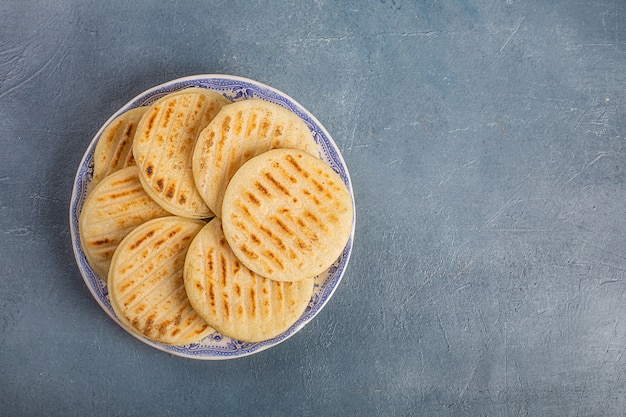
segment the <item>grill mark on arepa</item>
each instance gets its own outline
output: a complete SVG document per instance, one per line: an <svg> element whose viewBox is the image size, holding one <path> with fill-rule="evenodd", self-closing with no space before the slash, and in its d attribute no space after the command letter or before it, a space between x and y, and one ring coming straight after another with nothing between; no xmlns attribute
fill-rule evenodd
<svg viewBox="0 0 626 417"><path fill-rule="evenodd" d="M162 178L160 178L155 181L156 188L152 187L160 194L163 191L164 187L164 179Z"/></svg>
<svg viewBox="0 0 626 417"><path fill-rule="evenodd" d="M291 239L296 245L300 249L300 253L311 252L313 248L307 238L296 231L298 229L296 221L291 222L284 212L282 212L280 217L276 216L272 216L268 219L272 220L282 228L285 230L289 230ZM287 222L292 223L290 228Z"/></svg>
<svg viewBox="0 0 626 417"><path fill-rule="evenodd" d="M110 206L120 205L122 203L134 200L137 196L137 194L144 194L144 189L136 180L136 178L131 178L130 181L136 181L136 184L131 188L118 187L109 189L107 193L99 196L96 200L98 203L97 209L101 211Z"/></svg>
<svg viewBox="0 0 626 417"><path fill-rule="evenodd" d="M148 203L156 204L144 191L137 177L129 177L127 182L134 182L133 188L121 186L108 189L106 194L101 195L95 200L99 203L95 208L97 213L97 217L104 217L105 222L115 218L115 213L121 213L125 215L134 207L138 207L138 210L143 210ZM93 224L98 224L98 222L90 222ZM118 210L111 211L114 207Z"/></svg>
<svg viewBox="0 0 626 417"><path fill-rule="evenodd" d="M249 146L245 146L245 144L242 144L240 149L239 156L237 161L233 161L234 167L236 170L240 167L248 160L254 155L254 153ZM249 118L246 113L242 109L237 114L241 114L242 124L242 133L237 136L242 137L252 137L250 136L244 136L243 133L244 130L248 131L249 122Z"/></svg>
<svg viewBox="0 0 626 417"><path fill-rule="evenodd" d="M152 133L156 120L160 113L160 108L156 106L150 110L150 111L145 128L144 129L145 135L142 135L141 140L142 138L141 142L146 142L146 135L149 139Z"/></svg>
<svg viewBox="0 0 626 417"><path fill-rule="evenodd" d="M292 185L294 185L298 183L298 179L282 164L278 161L276 161L272 164L272 168L273 167L279 171L283 178L284 178L289 181Z"/></svg>
<svg viewBox="0 0 626 417"><path fill-rule="evenodd" d="M311 251L312 249L309 244L308 244L291 228L287 225L283 219L277 216L270 216L269 220L276 224L285 234L287 236L295 240L296 245L302 250Z"/></svg>
<svg viewBox="0 0 626 417"><path fill-rule="evenodd" d="M161 108L157 106L150 110L151 113L146 126L142 129L138 147L139 153L134 157L140 157L140 163L146 163L146 174L148 175L149 183L154 189L154 179L152 179L153 174L156 174L160 169L158 161L155 160L155 156L153 152L154 142L153 138L158 136L159 132L157 127L162 116Z"/></svg>
<svg viewBox="0 0 626 417"><path fill-rule="evenodd" d="M213 207L219 212L220 211L222 194L229 179L226 175L225 171L228 165L226 164L227 154L230 149L229 143L231 142L228 131L224 132L224 126L230 122L230 117L226 117L222 119L221 124L222 129L218 134L218 138L213 150L210 154L210 161L208 162L212 168L211 171L215 172L214 177L219 179L216 189L221 191L217 196L216 207ZM211 183L208 183L207 188L211 187Z"/></svg>
<svg viewBox="0 0 626 417"><path fill-rule="evenodd" d="M256 252L249 248L247 244L243 243L238 246L241 251L249 258L254 260L259 259L259 255Z"/></svg>
<svg viewBox="0 0 626 417"><path fill-rule="evenodd" d="M118 119L112 124L111 124L107 130L107 135L101 138L102 141L103 139L106 143L110 144L113 143L118 139L116 138L121 137L120 132L121 128L124 123L124 121L120 119ZM112 155L112 151L109 155L110 156Z"/></svg>
<svg viewBox="0 0 626 417"><path fill-rule="evenodd" d="M132 152L132 140L136 124L133 122L129 122L122 133L116 133L114 139L117 143L117 146L112 151L110 157L110 161L105 172L109 173L120 168L120 167L127 166L133 161Z"/></svg>
<svg viewBox="0 0 626 417"><path fill-rule="evenodd" d="M258 137L258 130L259 126L257 118L258 113L257 112L253 110L247 109L248 115L249 115L248 120L248 124L246 130L246 136L249 137Z"/></svg>
<svg viewBox="0 0 626 417"><path fill-rule="evenodd" d="M342 188L329 178L327 176L323 176L328 183L327 186L323 183L315 179L312 174L304 175L305 169L301 173L304 178L308 179L308 183L312 184L317 193L311 191L306 187L301 189L301 193L314 203L317 209L315 214L310 211L305 212L304 216L327 234L329 230L325 222L320 218L324 218L332 223L337 223L340 219L324 208L333 205L339 205L337 198L330 192L329 188L338 193L342 193ZM318 197L318 193L323 195L326 200L325 206ZM295 161L289 154L285 159ZM318 173L321 177L321 170L318 169ZM292 166L299 165L296 161Z"/></svg>
<svg viewBox="0 0 626 417"><path fill-rule="evenodd" d="M317 218L308 210L304 210L303 216L292 216L291 211L287 208L283 208L279 213L287 220L288 220L293 227L303 232L304 236L302 238L307 241L313 244L317 243L321 239L317 232L316 228L310 226L309 222L306 222L303 218L307 218L307 214L310 214L313 218ZM328 227L320 222L315 225L324 232L328 232Z"/></svg>
<svg viewBox="0 0 626 417"><path fill-rule="evenodd" d="M270 240L272 246L277 250L284 253L289 251L282 238L276 234L269 228L260 223L258 219L252 214L250 209L245 204L245 203L238 200L236 203L238 209L240 209L243 213L240 221L235 221L235 223L241 230L247 234L254 243L258 246L261 244L261 239L253 233L247 231L250 229L247 227L246 222L251 225L253 229L257 228L263 232ZM293 257L294 255L293 251L288 252L288 257ZM258 259L258 256L255 251L254 256L251 256L252 259ZM245 251L246 255L250 255L249 251ZM278 266L283 269L282 263Z"/></svg>
<svg viewBox="0 0 626 417"><path fill-rule="evenodd" d="M114 180L116 181L111 181L109 185L113 189L122 187L129 183L135 182L137 178L137 176L133 174L134 175L130 175Z"/></svg>
<svg viewBox="0 0 626 417"><path fill-rule="evenodd" d="M175 166L178 162L177 156L184 154L187 138L185 137L186 140L181 140L179 136L182 125L192 125L189 121L191 114L186 110L193 105L188 101L195 101L190 97L182 97L184 98L176 113L172 122L168 127L167 136L169 140L168 158L163 161L164 152L161 157L160 166L168 166L163 169L169 172L176 172L178 175L170 179L164 193L164 197L171 202L175 200L176 194L179 187L183 185L183 181L186 171L186 165L188 161L184 161L185 165L181 168ZM181 122L181 118L186 116L185 122ZM175 135L171 132L174 131Z"/></svg>
<svg viewBox="0 0 626 417"><path fill-rule="evenodd" d="M193 200L188 198L188 193L193 194L195 190L184 187L185 183L184 178L191 175L192 170L191 166L193 157L193 145L200 129L204 128L203 119L210 109L206 108L207 98L203 95L196 95L187 106L197 109L193 112L186 112L187 119L183 122L185 126L193 126L193 131L188 131L186 139L180 141L177 151L178 154L187 154L187 158L184 161L176 182L179 186L169 190L166 196L172 200L177 201L180 206L187 206L187 203L192 204ZM196 187L191 176L191 186ZM187 147L189 147L189 153Z"/></svg>
<svg viewBox="0 0 626 417"><path fill-rule="evenodd" d="M267 322L272 320L272 317L279 316L288 309L286 305L292 283L285 283L275 282L258 276L251 271L247 269L243 272L248 278L247 283L247 297L239 298L243 291L237 283L230 294L232 295L229 299L233 300L232 310L241 317L247 312L250 318L247 322L248 326L253 325L260 320ZM235 259L234 264L239 263ZM243 302L237 303L238 299Z"/></svg>
<svg viewBox="0 0 626 417"><path fill-rule="evenodd" d="M88 243L91 245L95 245L100 247L113 246L110 244L114 243L111 239L107 238L97 238L90 240Z"/></svg>
<svg viewBox="0 0 626 417"><path fill-rule="evenodd" d="M213 315L217 317L217 305L215 291L215 287L212 279L209 279L207 283L207 291L206 293L207 297L207 301Z"/></svg>
<svg viewBox="0 0 626 417"><path fill-rule="evenodd" d="M235 115L234 128L233 133L238 136L241 136L243 132L245 121L244 116L242 110L240 110L235 113Z"/></svg>
<svg viewBox="0 0 626 417"><path fill-rule="evenodd" d="M261 224L260 226L259 224L259 229L266 235L270 238L277 248L283 251L287 251L287 247L284 242L282 238L274 233L273 233L271 229Z"/></svg>
<svg viewBox="0 0 626 417"><path fill-rule="evenodd" d="M154 229L147 232L142 236L137 239L129 248L133 250L137 249L145 240L150 238L154 235L155 231Z"/></svg>
<svg viewBox="0 0 626 417"><path fill-rule="evenodd" d="M235 173L238 167L236 163L236 159L239 160L239 153L237 148L233 146L229 146L227 153L225 168L221 171L223 172L224 183L227 184ZM232 144L232 139L228 141Z"/></svg>
<svg viewBox="0 0 626 417"><path fill-rule="evenodd" d="M177 100L174 98L170 100L169 100L167 104L167 107L161 120L161 124L162 128L166 128L169 126L171 115L174 110L174 108L177 104Z"/></svg>
<svg viewBox="0 0 626 417"><path fill-rule="evenodd" d="M129 197L143 192L143 188L135 187L136 188L126 190L116 191L112 192L97 199L97 201L111 205L118 204L117 200L121 199L125 197Z"/></svg>
<svg viewBox="0 0 626 417"><path fill-rule="evenodd" d="M182 266L179 267L172 271L163 268L163 263L155 266L153 270L132 286L126 293L118 292L121 297L126 296L123 304L128 311L138 307L142 302L153 295L153 293L160 289L161 285L158 283L165 279L169 279L173 276L180 275L180 285L184 285L182 278ZM145 284L149 291L141 291L141 297L137 298L137 287ZM179 263L183 260L183 262L185 253L178 253L173 262L174 264ZM164 300L177 290L176 288L160 298L160 300ZM159 302L153 302L152 305L159 305ZM120 290L121 282L117 289Z"/></svg>
<svg viewBox="0 0 626 417"><path fill-rule="evenodd" d="M166 246L154 252L151 257L151 261L162 259L163 252L172 249ZM137 273L140 268L144 268L146 264L139 263L132 268L128 271L127 271L125 275L133 275ZM166 229L159 230L160 234L159 234L153 239L157 239L161 236L168 234L168 238L172 238L176 232ZM125 262L125 258L120 261ZM152 267L153 271L156 268Z"/></svg>
<svg viewBox="0 0 626 417"><path fill-rule="evenodd" d="M272 186L283 194L287 196L291 196L291 194L287 188L279 181L273 176L271 172L266 172L262 173L264 177Z"/></svg>
<svg viewBox="0 0 626 417"><path fill-rule="evenodd" d="M149 144L144 151L144 155L148 158L147 165L153 167L155 173L168 171L163 168L163 160L165 156L164 142L164 138L170 139L173 123L169 123L169 116L167 122L161 122L164 118L164 111L158 111L159 119L155 121L156 127L152 130L148 129L148 137L147 141ZM159 195L163 192L165 186L163 177L160 176L148 182ZM176 98L171 98L166 100L161 104L167 106L168 110L172 111L171 106L176 104Z"/></svg>
<svg viewBox="0 0 626 417"><path fill-rule="evenodd" d="M215 251L212 247L207 250L205 257L207 261L203 264L204 270L203 276L206 280L205 284L206 288L205 296L207 304L211 310L211 312L215 315L217 311L216 308L216 303L215 288L213 282L213 278L215 271L215 258L214 260Z"/></svg>
<svg viewBox="0 0 626 417"><path fill-rule="evenodd" d="M308 210L304 210L303 213L303 217L308 220L324 232L328 233L330 231L327 225L315 215L312 211Z"/></svg>
<svg viewBox="0 0 626 417"><path fill-rule="evenodd" d="M309 253L313 250L313 246L319 242L320 237L316 229L328 234L329 228L322 219L327 217L320 211L312 208L297 216L291 214L289 209L283 209L280 216L274 216L273 221L286 235L293 238L297 248L304 253ZM267 180L279 190L286 188L282 182L294 183L298 182L296 177L300 177L313 186L318 192L328 194L328 190L318 181L313 178L311 173L290 155L284 159L289 163L285 166L281 163L273 162L274 172L280 173L280 181L273 175L264 175ZM302 193L319 208L324 207L316 195L305 188ZM284 247L274 239L274 234L266 228L265 234L278 244L280 249L284 252ZM268 253L270 259L275 259L273 252ZM257 182L256 189L265 185ZM293 260L294 256L293 252L289 255ZM295 204L298 200L294 194ZM299 230L302 234L295 231Z"/></svg>
<svg viewBox="0 0 626 417"><path fill-rule="evenodd" d="M274 252L270 250L267 249L262 252L263 256L264 255L272 261L279 269L284 271L285 269L284 263L281 261L280 256L279 256Z"/></svg>
<svg viewBox="0 0 626 417"><path fill-rule="evenodd" d="M161 299L153 303L152 309L146 309L146 306L137 306L134 311L137 315L132 322L143 334L157 338L162 338L166 336L173 341L188 341L204 334L210 327L207 323L202 320L193 309L189 303L184 286L179 285L167 294ZM159 308L167 304L169 308Z"/></svg>
<svg viewBox="0 0 626 417"><path fill-rule="evenodd" d="M127 124L127 127L124 133L124 136L128 138L132 138L132 136L133 132L136 127L136 124L132 121ZM124 145L126 142L125 140Z"/></svg>
<svg viewBox="0 0 626 417"><path fill-rule="evenodd" d="M280 236L272 232L271 228L265 226L256 218L244 202L237 200L235 203L237 208L240 209L243 215L240 216L240 220L234 220L234 222L240 229L243 232L259 247L263 241L270 244L275 249L292 259L297 255L288 247ZM242 244L238 247L248 256L252 259L259 259L258 253L250 248L244 243L242 249ZM271 241L263 240L257 235L249 231L250 227L251 225L253 230L259 228L257 229L261 230ZM283 270L284 266L281 262L276 264Z"/></svg>
<svg viewBox="0 0 626 417"><path fill-rule="evenodd" d="M182 337L187 340L192 339L196 339L207 331L211 327L192 309L188 313L186 317L183 317L183 324L184 322Z"/></svg>
<svg viewBox="0 0 626 417"><path fill-rule="evenodd" d="M210 326L192 309L194 308L190 308L185 311L186 314L182 316L181 321L183 323L182 330L182 337L186 339L196 339L198 336L203 334Z"/></svg>
<svg viewBox="0 0 626 417"><path fill-rule="evenodd" d="M135 317L135 320L141 320L145 315L150 314L145 321L151 320L152 324L156 326L156 336L163 337L166 333L167 328L174 324L180 323L182 319L182 313L186 310L191 308L188 303L182 279L179 285L171 289L171 291L162 295L158 300L153 300L149 308ZM170 316L174 317L168 321L163 319ZM176 273L182 273L181 270ZM173 310L176 313L172 314Z"/></svg>
<svg viewBox="0 0 626 417"><path fill-rule="evenodd" d="M283 125L278 123L276 123L273 129L273 134L272 136L277 139L277 140L283 136L285 130Z"/></svg>
<svg viewBox="0 0 626 417"><path fill-rule="evenodd" d="M94 226L104 223L115 223L118 228L126 229L126 224L136 221L141 216L148 215L149 218L160 217L167 215L168 213L147 196L143 196L139 198L128 199L128 201L120 202L102 207L99 206L94 217L100 219L96 221L90 221L90 225ZM133 226L127 226L133 228Z"/></svg>
<svg viewBox="0 0 626 417"><path fill-rule="evenodd" d="M224 117L220 126L221 128L215 154L214 166L223 173L228 165L228 155L230 151L230 125L232 119L230 115ZM218 188L221 189L225 186L227 180L223 174L218 176L221 181Z"/></svg>
<svg viewBox="0 0 626 417"><path fill-rule="evenodd" d="M273 196L269 191L260 181L256 181L254 185L257 190L265 197L263 198L273 198Z"/></svg>
<svg viewBox="0 0 626 417"><path fill-rule="evenodd" d="M235 276L235 265L229 257L227 257L224 248L225 243L222 238L218 243L220 247L216 250L212 248L210 256L213 264L212 273L207 273L208 281L211 281L212 293L209 297L210 305L213 315L221 321L228 322L235 320L232 316L240 311L237 294L233 286L232 279L228 279Z"/></svg>
<svg viewBox="0 0 626 417"><path fill-rule="evenodd" d="M152 268L149 274L145 276L137 277L142 279L134 279L134 283L130 284L126 283L126 280L132 279L127 276L120 280L117 284L116 289L120 303L128 311L137 308L143 300L156 290L158 282L168 277L167 271L157 268ZM139 293L138 290L139 287L149 288L149 291ZM127 291L120 291L123 286ZM141 309L145 311L145 306Z"/></svg>
<svg viewBox="0 0 626 417"><path fill-rule="evenodd" d="M252 318L256 318L258 311L257 294L259 282L259 278L254 274L250 273L251 280L251 284L249 288L249 294L250 296L248 300L250 305L250 314Z"/></svg>
<svg viewBox="0 0 626 417"><path fill-rule="evenodd" d="M125 135L125 139L118 143L118 145L114 152L114 155L111 162L109 166L109 172L119 169L125 166L129 166L134 164L134 159L132 151L132 140L133 136L131 132ZM134 125L129 125L128 128L134 128Z"/></svg>
<svg viewBox="0 0 626 417"><path fill-rule="evenodd" d="M106 238L104 239L99 239L95 241L87 241L86 244L90 249L94 264L94 269L102 269L102 273L106 273L106 270L110 264L112 256L120 240L118 239L110 239ZM106 280L106 275L102 278Z"/></svg>
<svg viewBox="0 0 626 417"><path fill-rule="evenodd" d="M270 132L273 125L272 114L271 112L264 111L260 123L259 122L258 136L261 140L265 140L269 139L271 140Z"/></svg>
<svg viewBox="0 0 626 417"><path fill-rule="evenodd" d="M284 292L283 283L278 281L274 284L273 288L274 290L272 295L272 299L277 301L276 306L276 310L280 311L284 310L285 299L286 299Z"/></svg>
<svg viewBox="0 0 626 417"><path fill-rule="evenodd" d="M272 309L271 296L269 295L271 291L272 281L265 279L259 279L260 289L260 298L261 316L265 318L268 322L272 314Z"/></svg>
<svg viewBox="0 0 626 417"><path fill-rule="evenodd" d="M168 200L172 200L174 197L174 193L175 195L176 188L175 184L171 184L167 187L167 191L165 192L165 196ZM176 182L179 183L180 183L180 181Z"/></svg>
<svg viewBox="0 0 626 417"><path fill-rule="evenodd" d="M309 198L316 206L320 206L322 205L321 201L317 198L317 196L307 189L305 188L306 189L302 189L302 194L303 194Z"/></svg>
<svg viewBox="0 0 626 417"><path fill-rule="evenodd" d="M305 178L309 178L311 176L310 175L307 170L302 167L291 155L287 155L285 159L301 176Z"/></svg>
<svg viewBox="0 0 626 417"><path fill-rule="evenodd" d="M247 192L246 195L251 203L256 206L259 207L261 206L261 202L260 201L253 193L249 192Z"/></svg>
<svg viewBox="0 0 626 417"><path fill-rule="evenodd" d="M297 172L292 172L289 168L289 166L285 166L284 161L274 161L271 165L274 170L274 172L278 173L283 181L290 183L294 191L293 195L288 192L287 191L287 195L291 197L291 201L295 204L299 204L298 194L302 193L297 176L303 174L301 173L305 171Z"/></svg>
<svg viewBox="0 0 626 417"><path fill-rule="evenodd" d="M204 108L207 101L208 100L206 96L200 94L200 95L197 96L195 101L191 107L195 107L193 111L193 112L190 113L190 117L194 118L199 115L199 113L203 113L205 109ZM201 117L202 119L203 114L200 114L200 119ZM209 110L208 108L205 110Z"/></svg>
<svg viewBox="0 0 626 417"><path fill-rule="evenodd" d="M172 324L179 324L182 320L182 314L187 308L186 301L184 289L179 286L174 288L168 293L163 295L160 299L152 301L149 309L144 309L134 318L137 320L141 320L146 314L150 314L149 318L151 318L152 322L157 325L157 336L161 337L166 334L165 330ZM164 320L163 319L168 316L172 316L172 319ZM172 310L177 312L175 314L171 314Z"/></svg>
<svg viewBox="0 0 626 417"><path fill-rule="evenodd" d="M221 274L219 276L219 280L220 284L224 289L227 285L228 277L228 266L227 261L223 253L220 253L220 270Z"/></svg>
<svg viewBox="0 0 626 417"><path fill-rule="evenodd" d="M222 167L224 159L225 150L223 149L227 146L228 140L228 130L224 127L227 126L230 120L230 117L227 117L222 120L221 126L222 128L218 135L218 139L216 144L216 148L214 154L214 161L212 161L215 167Z"/></svg>

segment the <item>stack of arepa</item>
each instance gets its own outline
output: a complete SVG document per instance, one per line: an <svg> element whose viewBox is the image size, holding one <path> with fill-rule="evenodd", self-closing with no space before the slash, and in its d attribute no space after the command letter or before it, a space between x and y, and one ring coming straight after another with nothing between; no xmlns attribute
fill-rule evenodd
<svg viewBox="0 0 626 417"><path fill-rule="evenodd" d="M307 124L292 111L259 98L232 102L217 92L194 87L167 94L147 106L127 111L113 120L102 133L94 153L94 186L88 194L79 219L80 240L90 266L107 284L111 305L121 323L141 336L158 343L180 345L197 342L216 331L235 340L257 342L274 338L287 330L301 317L311 300L315 277L330 267L341 254L350 237L354 215L351 195L343 180L318 154L318 147Z"/></svg>

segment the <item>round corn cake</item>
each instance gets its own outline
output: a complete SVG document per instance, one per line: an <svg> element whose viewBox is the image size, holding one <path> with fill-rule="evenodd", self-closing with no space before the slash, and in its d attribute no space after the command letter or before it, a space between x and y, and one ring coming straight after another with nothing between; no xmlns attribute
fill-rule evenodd
<svg viewBox="0 0 626 417"><path fill-rule="evenodd" d="M147 108L145 107L139 107L130 110L116 117L103 131L94 150L94 167L92 183L95 185L108 175L122 168L135 165L132 150L134 136L139 122Z"/></svg>
<svg viewBox="0 0 626 417"><path fill-rule="evenodd" d="M234 339L250 342L258 342L276 337L291 327L303 313L310 300L313 290L313 278L295 282L280 282L264 278L247 269L235 256L225 239L219 219L213 218L195 237L188 251L185 263L184 278L187 295L191 304L197 313L210 325L221 333Z"/></svg>
<svg viewBox="0 0 626 417"><path fill-rule="evenodd" d="M98 184L94 188L87 197L79 218L79 232L84 251L89 263L96 274L106 281L112 256L118 244L132 229L148 220L169 215L169 213L151 199L144 190L139 180L137 166L130 166L117 171L107 176Z"/></svg>
<svg viewBox="0 0 626 417"><path fill-rule="evenodd" d="M190 243L205 223L201 220L187 219L176 216L169 216L146 222L135 229L120 243L114 254L108 278L108 288L111 305L118 319L131 330L153 341L173 345L184 345L198 341L214 331L195 311L190 304L185 291L183 279L184 260Z"/></svg>
<svg viewBox="0 0 626 417"><path fill-rule="evenodd" d="M133 152L136 163L140 170L140 178L147 192L154 200L171 213L185 218L207 218L213 215L199 194L194 183L191 162L194 147L198 133L210 122L224 104L229 103L227 99L216 92L200 88L191 88L166 95L152 104L140 120L133 143Z"/></svg>
<svg viewBox="0 0 626 417"><path fill-rule="evenodd" d="M293 112L278 105L259 99L248 99L225 105L218 114L204 130L199 134L194 151L192 163L194 179L198 190L204 200L217 217L221 217L223 195L230 180L239 167L254 156L274 148L296 148L317 156L318 150L312 133L304 121Z"/></svg>
<svg viewBox="0 0 626 417"><path fill-rule="evenodd" d="M257 156L242 165L232 178L225 192L222 213L223 228L225 236L237 258L251 270L262 276L279 281L295 281L316 276L331 266L340 255L348 241L352 230L354 211L350 193L340 176L325 162L302 151L291 149L275 149Z"/></svg>

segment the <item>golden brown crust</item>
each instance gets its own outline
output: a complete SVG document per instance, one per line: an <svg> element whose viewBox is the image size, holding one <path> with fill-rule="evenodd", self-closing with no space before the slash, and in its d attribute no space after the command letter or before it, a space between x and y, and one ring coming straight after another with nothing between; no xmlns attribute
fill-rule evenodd
<svg viewBox="0 0 626 417"><path fill-rule="evenodd" d="M223 206L223 227L226 238L235 254L247 267L262 276L281 281L293 281L313 277L326 269L338 258L345 246L351 233L354 212L350 193L339 175L325 162L304 152L292 149L276 149L264 153L252 159L242 166L232 178L226 190Z"/></svg>
<svg viewBox="0 0 626 417"><path fill-rule="evenodd" d="M126 167L135 165L132 149L134 136L136 132L137 126L142 116L146 112L146 107L141 107L132 109L115 118L103 131L94 150L94 170L92 182L93 185L97 184L108 175L116 171Z"/></svg>
<svg viewBox="0 0 626 417"><path fill-rule="evenodd" d="M110 174L99 183L88 195L79 217L79 231L84 252L92 268L102 279L106 280L112 256L118 244L132 229L148 220L170 214L153 201L144 190L138 178L138 167L130 166Z"/></svg>
<svg viewBox="0 0 626 417"><path fill-rule="evenodd" d="M119 245L114 255L108 279L109 297L116 316L135 332L151 340L165 344L180 345L196 342L215 331L200 318L190 304L184 288L183 275L184 260L191 241L205 223L199 220L186 219L175 216L169 216L146 222L131 232Z"/></svg>
<svg viewBox="0 0 626 417"><path fill-rule="evenodd" d="M237 102L224 106L220 112L214 119L199 135L194 152L192 163L195 183L205 202L217 216L221 217L223 195L230 179L241 165L256 155L275 148L292 148L299 149L316 156L318 155L317 145L309 128L296 114L275 104L258 99L251 99Z"/></svg>
<svg viewBox="0 0 626 417"><path fill-rule="evenodd" d="M186 292L193 307L204 320L221 333L234 339L255 342L270 339L281 334L297 321L307 306L313 291L313 279L296 282L278 282L261 277L248 269L235 257L224 237L220 220L215 218L200 231L193 241L186 258L184 275Z"/></svg>
<svg viewBox="0 0 626 417"><path fill-rule="evenodd" d="M140 179L146 191L154 200L171 213L185 218L204 218L211 217L212 213L202 199L195 186L191 164L192 155L198 133L208 124L228 100L216 92L198 88L193 88L166 95L152 104L143 116L138 127L133 146L135 160L140 169Z"/></svg>

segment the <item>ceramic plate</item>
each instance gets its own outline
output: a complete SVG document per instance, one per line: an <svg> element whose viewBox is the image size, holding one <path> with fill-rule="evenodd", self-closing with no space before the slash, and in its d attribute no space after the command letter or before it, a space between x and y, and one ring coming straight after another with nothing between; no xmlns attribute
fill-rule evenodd
<svg viewBox="0 0 626 417"><path fill-rule="evenodd" d="M141 93L112 115L96 134L87 148L78 168L73 187L70 209L71 238L76 261L85 282L94 298L109 316L132 335L150 346L175 355L196 359L211 360L236 358L256 353L281 343L299 331L321 311L333 294L340 282L348 264L354 237L354 223L349 241L341 256L328 270L316 277L313 295L304 313L292 327L276 338L255 343L249 343L231 339L216 332L197 343L183 346L171 346L153 342L132 332L117 319L111 307L106 282L96 275L88 263L81 245L78 229L78 219L91 185L93 173L93 156L96 145L104 129L117 116L133 108L149 105L161 97L171 92L190 87L200 87L219 92L232 101L259 98L282 106L291 110L304 120L312 131L321 156L342 178L349 190L354 204L354 196L347 167L334 141L326 130L313 115L291 98L278 90L255 81L239 77L223 75L197 75L174 80L155 87Z"/></svg>

